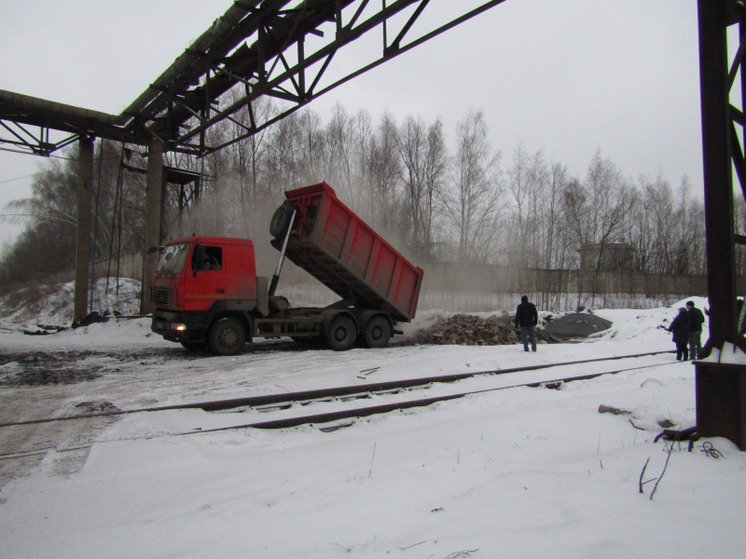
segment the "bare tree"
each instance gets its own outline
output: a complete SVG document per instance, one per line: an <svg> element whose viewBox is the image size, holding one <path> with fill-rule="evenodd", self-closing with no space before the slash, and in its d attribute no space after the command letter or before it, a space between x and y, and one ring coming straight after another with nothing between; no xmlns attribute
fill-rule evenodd
<svg viewBox="0 0 746 559"><path fill-rule="evenodd" d="M575 249L569 253L574 256L568 259L568 264L572 267L579 267L579 260L577 256L579 247L589 241L589 236L587 222L587 214L589 210L588 203L588 195L582 184L577 179L573 179L566 184L561 194L561 210L563 218L565 233L570 245Z"/></svg>
<svg viewBox="0 0 746 559"><path fill-rule="evenodd" d="M570 183L564 192L563 204L566 217L570 222L577 245L590 244L598 244L599 248L595 269L600 269L603 259L604 248L609 243L623 241L630 232L631 216L638 200L637 190L623 176L611 160L602 158L600 150L597 150L592 159L584 183Z"/></svg>
<svg viewBox="0 0 746 559"><path fill-rule="evenodd" d="M500 235L500 229L497 224L502 209L499 175L500 152L492 153L487 137L487 128L482 111L475 112L470 110L459 123L457 129L457 150L452 170L452 192L446 200L446 207L456 228L458 236L458 256L461 261L487 262L493 257Z"/></svg>
<svg viewBox="0 0 746 559"><path fill-rule="evenodd" d="M535 268L540 266L543 261L542 251L544 250L543 239L547 234L547 225L544 219L546 196L551 187L549 169L541 150L530 155L520 142L514 151L513 164L508 173L508 191L512 194L513 216L509 230L510 236L508 254L510 264Z"/></svg>
<svg viewBox="0 0 746 559"><path fill-rule="evenodd" d="M332 181L332 177L328 176L327 165L329 157L329 147L326 134L319 115L313 111L304 110L299 115L297 119L299 140L298 148L299 152L298 157L299 173L304 183L313 184L323 181Z"/></svg>
<svg viewBox="0 0 746 559"><path fill-rule="evenodd" d="M427 128L421 117L407 116L400 129L398 137L398 148L402 164L402 174L403 196L402 220L406 222L399 225L409 230L408 241L411 250L416 254L422 256L426 251L423 210L425 205L426 195L427 136Z"/></svg>
<svg viewBox="0 0 746 559"><path fill-rule="evenodd" d="M401 174L401 163L397 147L398 143L398 130L395 121L390 113L384 113L379 122L376 132L371 138L368 150L367 173L367 182L368 198L370 205L369 214L375 225L388 230L393 230L397 223L397 190Z"/></svg>
<svg viewBox="0 0 746 559"><path fill-rule="evenodd" d="M553 162L550 167L549 187L544 198L546 237L544 251L544 269L563 268L566 256L567 244L562 234L562 229L559 225L561 217L561 193L566 187L570 180L567 168L561 162Z"/></svg>
<svg viewBox="0 0 746 559"><path fill-rule="evenodd" d="M6 212L23 218L28 224L12 246L4 250L0 263L0 289L7 289L17 284L40 279L51 274L73 268L75 264L75 254L77 219L78 147L72 147L62 152L63 159L51 159L44 162L33 178L31 197L13 202L6 207ZM123 235L119 240L125 249L142 249L143 185L137 180L138 176L129 176L118 193L120 161L119 145L113 142L97 143L94 159L93 206L94 230L91 234L95 244L97 258L106 258L112 249L112 241L119 228ZM115 209L126 221L128 227L117 227L113 217Z"/></svg>
<svg viewBox="0 0 746 559"><path fill-rule="evenodd" d="M429 258L433 257L433 245L434 231L436 227L442 229L445 224L436 222L442 214L443 202L442 193L446 182L450 164L450 158L447 151L442 121L438 119L428 128L427 139L427 152L425 160L425 168L424 179L425 187L424 206L422 210L424 233L425 256Z"/></svg>
<svg viewBox="0 0 746 559"><path fill-rule="evenodd" d="M369 113L364 110L360 110L353 119L354 137L355 144L353 152L353 182L356 192L356 202L355 207L358 212L367 217L371 217L368 213L371 207L370 192L366 187L369 183L368 178L370 158L370 152L374 131L372 122Z"/></svg>
<svg viewBox="0 0 746 559"><path fill-rule="evenodd" d="M356 192L353 186L354 152L355 148L354 123L353 119L349 116L341 103L337 102L332 109L332 116L326 128L326 140L328 145L327 154L327 181L332 181L340 191L350 205L356 206Z"/></svg>

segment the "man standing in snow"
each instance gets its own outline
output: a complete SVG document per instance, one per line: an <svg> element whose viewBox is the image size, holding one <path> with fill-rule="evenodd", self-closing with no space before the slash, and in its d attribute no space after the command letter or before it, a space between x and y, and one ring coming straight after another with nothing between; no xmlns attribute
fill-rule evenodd
<svg viewBox="0 0 746 559"><path fill-rule="evenodd" d="M692 360L698 359L701 351L701 337L702 325L704 321L704 317L702 313L695 305L693 301L688 301L686 304L687 312L690 318L689 335L689 358Z"/></svg>
<svg viewBox="0 0 746 559"><path fill-rule="evenodd" d="M535 327L538 322L538 314L535 305L528 301L528 297L524 295L521 299L521 303L518 305L515 317L515 323L516 327L520 327L524 350L528 353L528 342L531 341L532 351L536 351Z"/></svg>
<svg viewBox="0 0 746 559"><path fill-rule="evenodd" d="M678 314L674 319L668 329L669 332L673 332L673 340L676 345L677 352L676 357L677 362L678 360L688 361L688 350L689 334L690 318L687 311L683 306L679 310Z"/></svg>

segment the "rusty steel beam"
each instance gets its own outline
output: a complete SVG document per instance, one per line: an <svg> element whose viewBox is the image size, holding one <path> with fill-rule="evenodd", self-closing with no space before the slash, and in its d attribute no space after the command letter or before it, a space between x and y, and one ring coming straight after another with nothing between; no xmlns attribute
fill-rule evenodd
<svg viewBox="0 0 746 559"><path fill-rule="evenodd" d="M376 24L397 14L409 6L424 0L398 0L383 8L373 16L353 29L343 26L341 20L341 10L361 0L307 0L299 4L296 9L282 12L287 1L263 2L261 8L238 23L232 41L226 45L220 45L218 52L208 51L198 67L199 76L191 75L192 81L199 79L200 85L185 91L180 103L166 114L170 92L165 91L138 115L140 126L147 126L152 133L171 142L170 150L190 145L191 139L234 113L247 103L242 101L196 125L187 125L190 121L194 122L194 113L210 107L236 85L244 86L246 80L252 84L249 100L264 95L283 97L280 85L286 83L319 59L316 53L295 66L293 70L280 73L279 79L272 76L286 51L303 41L306 35L315 34L320 26L328 22L336 22L341 32L323 49L326 56L361 36L357 28L370 29L370 20L375 20ZM223 52L230 44L253 36L257 38L250 46L243 44L228 56ZM186 125L186 133L176 138L172 137L178 129ZM302 102L305 92L296 92L295 99ZM290 101L293 95L284 96Z"/></svg>
<svg viewBox="0 0 746 559"><path fill-rule="evenodd" d="M174 86L163 88L128 126L133 133L139 126L167 143L167 148L174 151L197 152L201 155L213 152L264 129L297 110L312 100L390 59L501 3L506 0L490 0L450 22L402 45L413 24L431 0L397 0L363 16L364 9L374 5L365 0L305 0L292 9L284 9L285 2L263 3L260 8L247 14L232 30L231 41L221 43L203 54L201 67L197 65L190 67L189 80L173 79ZM362 68L355 69L333 83L321 85L321 79L338 50L377 28L383 29L384 45L379 57ZM245 133L224 143L210 146L205 144L204 135L209 128L225 120L233 120L236 112L261 96L275 97L287 102L263 122L251 122ZM319 30L326 23L336 23L336 31L327 43L309 54L304 46L307 36L324 36ZM391 42L386 42L386 25L394 17L410 7L414 9ZM227 56L221 56L239 37L250 36L255 42L242 44ZM242 93L227 105L223 97L237 86ZM200 82L196 86L179 90L183 83ZM201 68L202 73L196 78L195 73ZM346 8L351 13L342 15ZM290 54L296 57L290 62Z"/></svg>
<svg viewBox="0 0 746 559"><path fill-rule="evenodd" d="M729 13L728 0L698 0L700 59L700 81L704 178L704 195L709 306L710 340L707 346L719 348L727 341L736 342L736 315L735 310L736 286L730 132L732 124L729 107L728 61L726 35Z"/></svg>
<svg viewBox="0 0 746 559"><path fill-rule="evenodd" d="M368 0L305 0L301 2L285 0L241 0L236 2L121 114L116 116L0 90L0 148L42 155L48 155L83 136L96 137L146 146L153 140L163 143L164 149L202 156L264 129L321 95L388 60L505 1L490 0L450 22L405 43L413 24L426 9L431 0L395 0L379 3ZM382 30L383 46L380 56L362 68L355 68L333 83L321 83L336 52L375 28ZM208 145L205 133L211 126L234 118L236 112L261 96L275 97L286 102L262 122L251 121L242 135L222 144ZM307 52L306 37L324 37L324 31L331 37L313 52ZM72 136L61 141L43 141L36 137L48 137L50 130L64 131ZM26 125L40 128L28 138L21 128ZM237 87L243 91L227 102L225 95ZM402 25L401 16L412 9ZM391 24L396 15L397 29ZM389 32L395 38L387 40Z"/></svg>
<svg viewBox="0 0 746 559"><path fill-rule="evenodd" d="M746 451L746 367L739 365L701 362L696 365L696 393L697 431L701 436L710 437L724 437L735 443L741 451Z"/></svg>
<svg viewBox="0 0 746 559"><path fill-rule="evenodd" d="M744 241L743 237L735 234L733 168L741 186L739 196L746 194L746 164L739 136L745 124L743 109L746 105L746 92L742 92L740 110L730 104L730 93L740 68L742 88L746 83L744 72L744 12L742 3L732 0L698 0L700 67L705 216L710 335L703 352L705 356L714 351L732 351L729 343L746 350L746 343L738 331L736 311L737 302L735 243ZM727 438L746 451L746 366L726 362L697 362L696 367L697 432L702 436ZM728 26L739 24L740 45L729 65L727 36Z"/></svg>
<svg viewBox="0 0 746 559"><path fill-rule="evenodd" d="M46 156L76 141L83 136L96 137L139 144L147 144L143 139L133 136L122 127L126 120L122 117L16 93L0 89L0 149ZM57 139L52 139L51 131L63 132Z"/></svg>
<svg viewBox="0 0 746 559"><path fill-rule="evenodd" d="M202 123L185 134L184 138L190 138L226 118L232 119L231 115L257 98L263 95L272 96L292 102L291 106L277 111L275 115L260 124L252 122L252 128L224 143L208 148L207 153L219 150L266 128L297 110L314 99L367 72L389 60L406 52L501 3L506 0L492 0L404 45L400 44L416 17L418 17L428 2L423 0L419 7L407 22L391 44L386 39L386 21L392 14L381 13L369 19L354 29L351 28L352 22L345 27L344 40L333 43L304 58L300 58L297 65L271 80L254 84L251 91L228 107L215 111L215 116L208 122ZM384 44L381 57L321 89L315 89L337 50L341 47L379 25L383 26ZM314 64L324 61L309 88L299 88L296 95L283 88L282 83L291 80L295 86L294 75L301 75L304 79L298 83L306 83L305 71Z"/></svg>

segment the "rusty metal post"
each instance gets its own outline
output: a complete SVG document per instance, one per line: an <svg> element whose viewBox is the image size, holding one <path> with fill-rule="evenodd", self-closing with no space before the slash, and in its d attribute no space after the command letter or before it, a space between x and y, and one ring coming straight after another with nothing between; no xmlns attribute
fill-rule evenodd
<svg viewBox="0 0 746 559"><path fill-rule="evenodd" d="M92 203L94 160L94 145L93 138L81 136L79 142L78 181L77 186L77 214L76 251L73 324L78 324L84 319L88 311L88 294L90 274L89 274L92 249L91 233L92 219Z"/></svg>
<svg viewBox="0 0 746 559"><path fill-rule="evenodd" d="M730 142L732 122L729 105L728 58L726 33L729 22L729 0L698 0L701 102L704 176L704 191L710 335L707 347L720 350L725 342L736 343L736 282L731 150ZM746 366L699 362L696 366L696 389L697 429L699 434L706 437L725 437L738 445L741 450L746 450Z"/></svg>
<svg viewBox="0 0 746 559"><path fill-rule="evenodd" d="M708 288L710 307L710 339L712 347L720 348L725 341L734 342L736 331L735 303L736 297L736 286L730 137L731 120L729 112L728 62L726 36L728 8L728 0L698 0L699 15L700 72L703 148L704 191Z"/></svg>
<svg viewBox="0 0 746 559"><path fill-rule="evenodd" d="M154 278L159 258L159 248L161 240L163 193L164 184L163 177L163 143L157 140L151 140L149 147L147 169L147 186L144 233L141 314L149 314L154 310L150 295L150 287Z"/></svg>
<svg viewBox="0 0 746 559"><path fill-rule="evenodd" d="M708 437L724 437L736 444L742 451L746 451L746 368L742 365L735 365L699 362L696 366L696 395L697 429L698 434Z"/></svg>

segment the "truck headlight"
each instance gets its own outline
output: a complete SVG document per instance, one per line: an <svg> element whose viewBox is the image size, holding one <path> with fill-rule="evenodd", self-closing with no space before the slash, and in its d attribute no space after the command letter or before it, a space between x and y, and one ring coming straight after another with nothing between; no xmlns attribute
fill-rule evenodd
<svg viewBox="0 0 746 559"><path fill-rule="evenodd" d="M183 332L187 330L187 326L185 324L177 323L173 323L170 325L171 329L175 330L179 332Z"/></svg>

